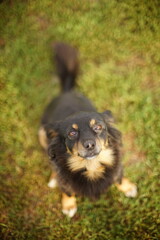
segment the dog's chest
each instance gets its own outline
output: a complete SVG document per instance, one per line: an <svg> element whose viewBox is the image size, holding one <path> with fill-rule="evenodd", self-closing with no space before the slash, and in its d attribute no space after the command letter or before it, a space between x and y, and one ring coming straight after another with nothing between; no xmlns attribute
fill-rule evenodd
<svg viewBox="0 0 160 240"><path fill-rule="evenodd" d="M102 150L100 154L96 157L95 158L90 160L84 159L78 156L71 156L68 160L68 166L71 172L77 172L83 169L84 169L84 172L82 174L87 178L91 180L97 180L98 178L102 178L105 172L106 167L110 167L112 166L114 162L114 158L112 149L109 148L109 149Z"/></svg>
<svg viewBox="0 0 160 240"><path fill-rule="evenodd" d="M96 160L98 159L93 159L95 160L88 160L87 164L86 164L84 173L82 174L85 175L88 179L92 180L102 177L105 171L105 167L98 161Z"/></svg>

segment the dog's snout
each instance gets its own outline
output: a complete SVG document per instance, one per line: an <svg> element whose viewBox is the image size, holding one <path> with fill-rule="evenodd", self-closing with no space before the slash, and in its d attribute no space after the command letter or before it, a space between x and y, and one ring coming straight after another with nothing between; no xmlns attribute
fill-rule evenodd
<svg viewBox="0 0 160 240"><path fill-rule="evenodd" d="M83 145L84 145L84 147L88 150L93 150L95 148L95 144L96 145L94 140L86 140Z"/></svg>

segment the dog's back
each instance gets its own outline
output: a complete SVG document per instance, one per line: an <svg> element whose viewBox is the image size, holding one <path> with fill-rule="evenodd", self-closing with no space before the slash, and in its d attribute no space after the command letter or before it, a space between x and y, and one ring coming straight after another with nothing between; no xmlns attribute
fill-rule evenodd
<svg viewBox="0 0 160 240"><path fill-rule="evenodd" d="M95 109L92 105L90 101L82 95L73 90L76 84L76 80L79 68L78 54L75 48L63 43L56 43L54 46L54 58L56 65L57 72L61 85L61 94L57 98L53 99L46 109L42 119L42 124L52 123L56 121L61 120L72 114L76 113L78 111L87 111L91 112L96 110Z"/></svg>

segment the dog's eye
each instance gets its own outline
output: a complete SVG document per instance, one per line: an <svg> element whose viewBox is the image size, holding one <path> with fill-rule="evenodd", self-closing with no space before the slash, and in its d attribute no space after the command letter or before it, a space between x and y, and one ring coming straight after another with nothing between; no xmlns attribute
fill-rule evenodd
<svg viewBox="0 0 160 240"><path fill-rule="evenodd" d="M72 139L77 137L78 136L78 132L76 131L70 131L68 135L68 137Z"/></svg>
<svg viewBox="0 0 160 240"><path fill-rule="evenodd" d="M93 128L93 130L97 133L98 133L102 131L102 125L98 124L99 125L95 125Z"/></svg>

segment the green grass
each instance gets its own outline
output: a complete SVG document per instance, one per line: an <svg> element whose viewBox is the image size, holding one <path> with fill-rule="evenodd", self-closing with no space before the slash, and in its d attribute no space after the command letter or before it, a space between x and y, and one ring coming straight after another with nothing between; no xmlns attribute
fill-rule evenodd
<svg viewBox="0 0 160 240"><path fill-rule="evenodd" d="M82 239L99 240L130 240L135 239L158 240L160 232L158 232L160 205L159 175L160 161L159 149L160 137L160 48L160 13L158 1L137 0L129 1L104 0L100 1L48 0L18 1L4 1L0 5L0 86L1 90L0 121L1 138L0 161L0 239L7 240L14 239L19 240L46 239L51 240L55 239L78 240ZM78 80L78 89L94 102L99 111L110 109L116 117L118 126L123 133L124 139L124 157L125 175L138 184L139 193L137 199L126 199L114 186L96 202L91 202L87 199L78 198L78 213L72 220L62 215L60 201L61 195L59 190L49 190L47 184L50 173L50 167L47 156L43 152L38 142L37 134L40 118L44 108L53 96L57 96L60 87L53 76L54 67L51 61L51 43L58 40L67 42L79 48L81 63L81 73Z"/></svg>

